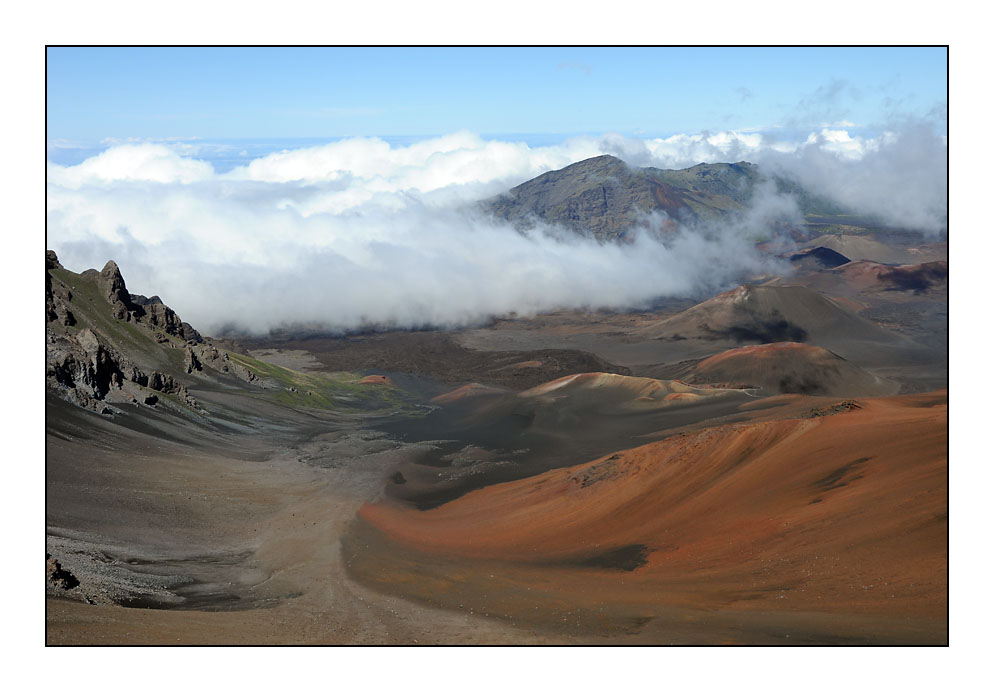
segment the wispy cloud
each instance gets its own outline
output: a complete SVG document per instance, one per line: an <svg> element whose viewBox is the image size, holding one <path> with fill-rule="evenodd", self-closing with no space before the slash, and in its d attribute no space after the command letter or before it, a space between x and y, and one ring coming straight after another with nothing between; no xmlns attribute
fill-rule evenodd
<svg viewBox="0 0 994 692"><path fill-rule="evenodd" d="M835 79L827 83L820 85L812 91L800 98L791 110L787 120L788 125L801 128L810 127L815 123L844 121L848 119L851 113L853 103L860 100L862 96L861 91L844 79Z"/></svg>
<svg viewBox="0 0 994 692"><path fill-rule="evenodd" d="M101 144L111 146L111 145L126 144L149 143L168 143L198 141L204 138L193 136L171 136L169 137L146 137L142 138L136 137L116 138L118 137L106 137L100 141Z"/></svg>
<svg viewBox="0 0 994 692"><path fill-rule="evenodd" d="M591 65L574 61L568 61L566 62L560 62L557 66L557 70L577 70L583 72L586 76L590 77L594 69Z"/></svg>
<svg viewBox="0 0 994 692"><path fill-rule="evenodd" d="M63 138L55 138L46 141L46 149L50 151L60 149L88 149L92 148L92 143L88 143L80 140L74 140Z"/></svg>

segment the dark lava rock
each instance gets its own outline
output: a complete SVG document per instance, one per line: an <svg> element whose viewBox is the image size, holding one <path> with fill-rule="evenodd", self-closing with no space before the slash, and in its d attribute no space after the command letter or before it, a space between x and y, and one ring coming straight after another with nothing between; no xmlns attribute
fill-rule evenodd
<svg viewBox="0 0 994 692"><path fill-rule="evenodd" d="M69 590L77 588L81 583L70 571L66 569L53 557L46 552L46 575L49 582L56 587L65 590Z"/></svg>
<svg viewBox="0 0 994 692"><path fill-rule="evenodd" d="M808 249L792 255L788 259L793 263L800 263L812 265L812 268L834 268L848 263L852 260L836 251L826 247L819 246L817 247Z"/></svg>

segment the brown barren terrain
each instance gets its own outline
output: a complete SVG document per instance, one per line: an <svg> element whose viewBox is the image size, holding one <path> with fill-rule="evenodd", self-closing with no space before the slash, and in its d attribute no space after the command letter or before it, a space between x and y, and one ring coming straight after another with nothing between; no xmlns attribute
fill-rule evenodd
<svg viewBox="0 0 994 692"><path fill-rule="evenodd" d="M116 264L75 275L49 253L46 266L46 643L53 644L946 644L948 640L947 273L945 246L876 234L817 237L805 253L790 241L784 276L741 276L740 287L710 295L672 297L630 312L566 310L451 331L381 331L344 335L286 331L259 337L205 338L159 301L129 294Z"/></svg>
<svg viewBox="0 0 994 692"><path fill-rule="evenodd" d="M389 499L363 506L354 534L367 548L352 555L353 573L368 584L457 609L470 609L568 632L615 631L696 642L686 613L711 613L731 642L767 642L781 632L797 643L816 640L883 643L945 643L946 608L947 499L946 492L946 396L941 393L857 401L836 407L814 398L807 417L729 425L678 435L576 466L477 490L435 509L421 512Z"/></svg>

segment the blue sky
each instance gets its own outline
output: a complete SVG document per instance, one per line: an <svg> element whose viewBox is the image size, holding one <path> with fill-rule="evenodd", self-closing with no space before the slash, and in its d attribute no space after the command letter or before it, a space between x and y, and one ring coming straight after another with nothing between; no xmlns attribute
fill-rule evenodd
<svg viewBox="0 0 994 692"><path fill-rule="evenodd" d="M482 134L563 134L617 132L628 135L665 135L678 132L779 127L813 128L828 122L847 121L870 129L898 116L921 117L946 105L946 51L942 48L556 48L315 48L47 48L47 139L95 143L107 138L329 138L363 135L436 135L465 129Z"/></svg>

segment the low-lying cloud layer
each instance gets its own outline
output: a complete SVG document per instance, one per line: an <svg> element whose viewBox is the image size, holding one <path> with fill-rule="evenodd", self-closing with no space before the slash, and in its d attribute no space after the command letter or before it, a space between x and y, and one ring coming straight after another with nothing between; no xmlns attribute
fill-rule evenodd
<svg viewBox="0 0 994 692"><path fill-rule="evenodd" d="M698 294L719 289L743 274L777 268L752 249L754 237L768 233L773 221L797 216L792 201L764 187L746 216L719 226L682 230L675 234L635 233L626 245L603 244L553 229L536 228L526 236L483 215L474 203L547 171L607 152L636 165L675 168L701 162L749 160L791 175L819 192L900 225L924 231L940 230L945 218L945 143L924 128L863 139L828 128L800 142L777 141L758 133L723 133L641 140L612 135L574 138L556 146L531 147L519 142L488 140L463 132L399 147L375 138L358 138L263 156L223 174L166 144L121 144L73 166L48 165L48 243L67 267L79 271L115 258L134 292L157 293L184 318L209 333L229 325L258 332L288 324L311 324L345 330L380 325L406 327L467 325L498 315L574 307L635 308L661 296Z"/></svg>

